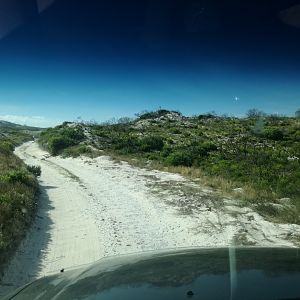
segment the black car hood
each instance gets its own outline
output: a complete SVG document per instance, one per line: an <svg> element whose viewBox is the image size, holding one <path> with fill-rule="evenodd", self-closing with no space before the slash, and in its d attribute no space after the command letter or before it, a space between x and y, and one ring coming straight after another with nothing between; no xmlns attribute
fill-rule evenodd
<svg viewBox="0 0 300 300"><path fill-rule="evenodd" d="M131 255L105 258L85 268L67 271L39 279L16 291L4 299L90 299L141 299L145 300L152 299L218 299L300 299L300 248L215 248L213 249L185 249L169 251L149 252Z"/></svg>

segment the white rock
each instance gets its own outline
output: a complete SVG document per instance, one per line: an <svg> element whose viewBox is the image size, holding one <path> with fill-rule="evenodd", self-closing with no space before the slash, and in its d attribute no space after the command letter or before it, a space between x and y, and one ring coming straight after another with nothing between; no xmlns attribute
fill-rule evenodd
<svg viewBox="0 0 300 300"><path fill-rule="evenodd" d="M239 193L243 193L244 191L244 189L242 188L237 188L233 189L234 192Z"/></svg>

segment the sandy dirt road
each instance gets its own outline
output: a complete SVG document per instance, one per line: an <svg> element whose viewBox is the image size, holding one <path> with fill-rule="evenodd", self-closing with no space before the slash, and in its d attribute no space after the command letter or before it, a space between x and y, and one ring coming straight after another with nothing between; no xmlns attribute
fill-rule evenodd
<svg viewBox="0 0 300 300"><path fill-rule="evenodd" d="M37 215L26 237L21 244L16 254L4 272L0 285L0 296L28 282L45 275L58 272L62 268L67 269L91 263L106 256L158 249L195 246L200 247L213 247L234 244L269 246L294 246L287 238L300 230L298 225L276 225L266 221L250 209L239 206L233 200L216 197L212 191L206 190L178 175L163 172L134 168L123 162L117 163L105 156L94 159L84 157L63 159L59 157L52 157L46 152L40 149L36 142L29 142L17 148L15 153L28 164L41 166L42 174L39 180L41 191Z"/></svg>

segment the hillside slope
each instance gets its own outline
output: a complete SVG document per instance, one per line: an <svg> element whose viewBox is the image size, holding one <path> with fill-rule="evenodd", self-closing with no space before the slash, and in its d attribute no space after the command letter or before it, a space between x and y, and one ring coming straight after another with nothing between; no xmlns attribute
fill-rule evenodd
<svg viewBox="0 0 300 300"><path fill-rule="evenodd" d="M117 124L104 124L66 123L43 132L39 142L54 155L77 156L81 154L98 155L102 152L127 161L131 163L180 173L191 177L220 190L224 193L236 194L263 214L280 222L300 223L299 213L300 205L300 118L269 116L255 116L247 118L221 117L209 114L192 117L184 117L180 113L163 110L141 114L136 120L131 121L123 119Z"/></svg>

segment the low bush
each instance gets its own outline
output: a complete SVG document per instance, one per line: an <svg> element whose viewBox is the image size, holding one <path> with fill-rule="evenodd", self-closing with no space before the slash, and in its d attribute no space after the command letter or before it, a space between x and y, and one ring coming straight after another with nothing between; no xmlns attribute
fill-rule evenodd
<svg viewBox="0 0 300 300"><path fill-rule="evenodd" d="M24 163L13 154L11 146L6 146L0 148L0 270L11 255L12 255L22 237L24 236L26 228L32 220L36 206L36 197L38 190L38 185L35 176L29 172Z"/></svg>
<svg viewBox="0 0 300 300"><path fill-rule="evenodd" d="M170 131L171 133L176 134L181 134L182 133L182 129L181 131L180 129L175 127L176 128L171 128Z"/></svg>
<svg viewBox="0 0 300 300"><path fill-rule="evenodd" d="M20 182L26 184L30 182L30 179L29 174L22 169L20 170L13 170L9 171L0 177L0 181L5 182L13 183Z"/></svg>
<svg viewBox="0 0 300 300"><path fill-rule="evenodd" d="M14 149L14 145L11 142L5 141L1 141L0 144L0 152L7 155L11 153L11 151L12 153Z"/></svg>
<svg viewBox="0 0 300 300"><path fill-rule="evenodd" d="M27 170L35 176L38 177L41 175L41 167L39 166L31 165L27 165Z"/></svg>
<svg viewBox="0 0 300 300"><path fill-rule="evenodd" d="M141 119L151 119L158 118L164 116L169 113L171 112L169 111L164 109L160 109L156 111L152 111L148 112L148 111L140 113L141 114L137 114L140 120Z"/></svg>
<svg viewBox="0 0 300 300"><path fill-rule="evenodd" d="M173 166L192 166L193 164L193 156L189 153L181 151L177 151L172 153L166 158L167 165L168 164L169 164Z"/></svg>
<svg viewBox="0 0 300 300"><path fill-rule="evenodd" d="M141 151L145 152L158 151L162 150L163 146L164 146L164 142L162 138L163 137L152 135L151 136L147 136L143 138L139 141L139 147Z"/></svg>
<svg viewBox="0 0 300 300"><path fill-rule="evenodd" d="M41 145L47 148L51 154L56 155L60 154L65 149L72 146L79 144L84 138L84 134L82 128L78 127L72 127L56 126L58 127L47 129L46 131L42 132L39 140Z"/></svg>
<svg viewBox="0 0 300 300"><path fill-rule="evenodd" d="M269 129L265 130L264 134L267 139L275 140L276 141L280 141L284 140L284 135L283 131L277 128L271 128L273 129Z"/></svg>
<svg viewBox="0 0 300 300"><path fill-rule="evenodd" d="M67 148L63 152L63 156L68 157L77 157L81 155L91 155L93 151L89 146L83 145L78 145Z"/></svg>
<svg viewBox="0 0 300 300"><path fill-rule="evenodd" d="M112 142L113 146L113 148L123 154L137 153L139 151L139 147L140 145L139 140L137 137L129 136L122 136L124 137L117 136L119 137L115 137Z"/></svg>
<svg viewBox="0 0 300 300"><path fill-rule="evenodd" d="M49 140L48 147L50 151L50 153L54 155L58 155L60 153L66 148L70 146L74 145L74 141L71 139L67 137L63 136L57 136L59 137L54 137Z"/></svg>
<svg viewBox="0 0 300 300"><path fill-rule="evenodd" d="M164 146L164 142L162 138L160 136L150 135L151 136L147 136L140 138L133 136L128 136L118 137L114 138L112 142L113 144L113 148L123 154L130 153L149 152L162 150Z"/></svg>

